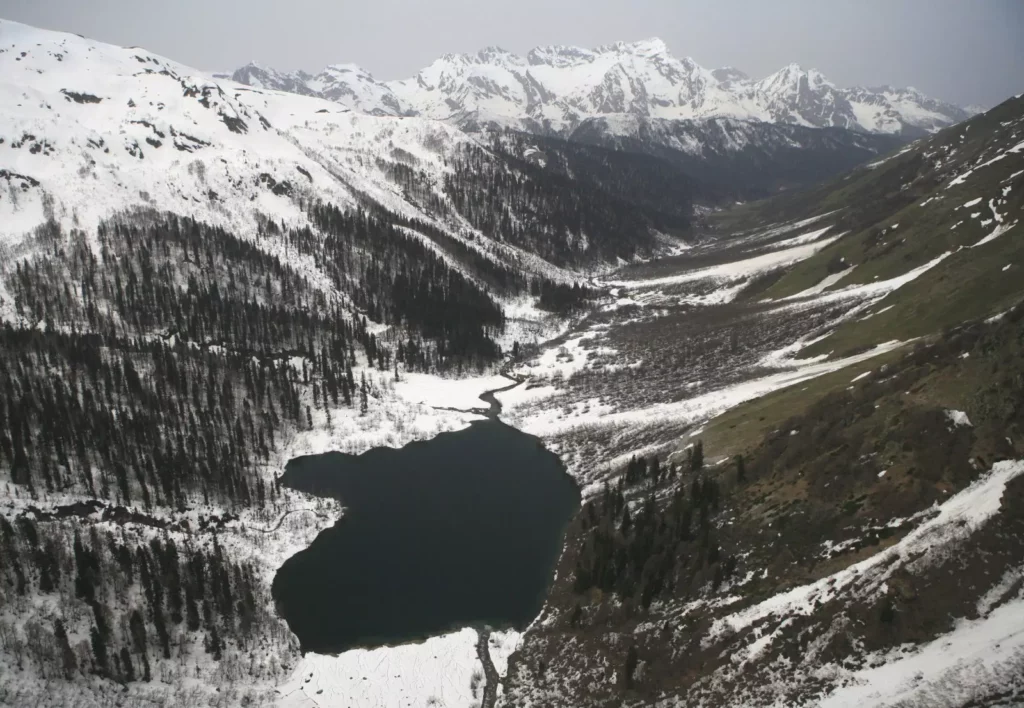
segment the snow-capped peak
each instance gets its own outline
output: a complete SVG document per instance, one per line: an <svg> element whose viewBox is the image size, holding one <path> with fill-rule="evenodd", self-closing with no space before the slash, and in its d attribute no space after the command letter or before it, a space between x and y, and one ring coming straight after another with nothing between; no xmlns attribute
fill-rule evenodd
<svg viewBox="0 0 1024 708"><path fill-rule="evenodd" d="M476 53L476 58L480 63L491 62L510 62L516 64L522 64L524 59L510 51L498 46L488 46Z"/></svg>
<svg viewBox="0 0 1024 708"><path fill-rule="evenodd" d="M341 64L332 64L327 66L324 70L324 72L337 73L352 73L373 79L372 76L369 72L355 64L351 63L343 63Z"/></svg>
<svg viewBox="0 0 1024 708"><path fill-rule="evenodd" d="M601 53L616 53L627 54L642 57L650 57L669 53L668 48L664 41L656 37L646 39L633 42L626 42L620 41L600 47L595 51Z"/></svg>
<svg viewBox="0 0 1024 708"><path fill-rule="evenodd" d="M523 57L496 46L488 47L474 54L445 54L409 79L377 83L366 71L326 71L314 78L299 74L273 75L269 70L236 72L236 81L330 98L361 112L395 115L417 114L473 129L491 125L534 131L569 134L588 118L624 114L667 120L703 119L725 117L818 127L836 126L865 132L918 134L933 131L969 117L964 109L929 98L912 89L839 88L820 71L792 63L757 82L731 66L709 71L689 57L675 58L661 39L651 38L631 42L619 41L592 49L560 45L537 47Z"/></svg>
<svg viewBox="0 0 1024 708"><path fill-rule="evenodd" d="M778 94L782 92L796 93L804 88L814 90L824 87L834 89L835 85L826 79L823 74L816 69L805 70L799 63L792 63L758 83L762 91L771 94Z"/></svg>
<svg viewBox="0 0 1024 708"><path fill-rule="evenodd" d="M401 103L383 83L376 81L369 72L355 64L347 63L332 64L315 76L300 70L290 73L279 72L255 62L251 62L233 73L230 77L236 82L259 88L326 98L358 112L373 115L401 115L407 112Z"/></svg>

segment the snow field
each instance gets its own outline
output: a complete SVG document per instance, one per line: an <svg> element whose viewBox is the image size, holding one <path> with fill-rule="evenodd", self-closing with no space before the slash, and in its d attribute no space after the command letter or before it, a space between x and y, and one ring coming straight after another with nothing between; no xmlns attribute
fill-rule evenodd
<svg viewBox="0 0 1024 708"><path fill-rule="evenodd" d="M406 373L394 385L395 394L403 400L435 408L456 408L464 410L486 408L486 404L478 398L484 392L513 384L514 382L498 374L457 379L440 377L428 374Z"/></svg>
<svg viewBox="0 0 1024 708"><path fill-rule="evenodd" d="M835 690L817 705L821 708L860 708L867 705L880 707L918 700L916 705L949 706L966 705L970 699L987 691L1002 690L1015 686L1019 691L1024 683L1019 679L1024 661L1024 599L1019 595L978 620L961 620L954 630L904 654L899 653L877 658L878 664L849 673L844 678L845 685Z"/></svg>
<svg viewBox="0 0 1024 708"><path fill-rule="evenodd" d="M812 236L816 238L828 230L828 228L789 240L794 245L739 261L654 279L623 281L610 280L605 284L613 286L635 288L648 288L704 280L717 280L727 283L746 278L806 259L837 240L842 234L809 242L803 240Z"/></svg>
<svg viewBox="0 0 1024 708"><path fill-rule="evenodd" d="M889 342L857 355L832 361L816 361L812 363L793 363L790 370L751 380L678 402L657 404L646 408L623 411L613 411L607 406L592 402L588 405L575 405L568 413L564 409L532 410L521 416L514 407L507 415L522 431L544 438L582 427L606 427L630 424L638 425L651 424L669 420L693 424L710 419L741 403L840 369L901 347L902 342ZM517 399L511 395L509 402L522 403L524 399Z"/></svg>
<svg viewBox="0 0 1024 708"><path fill-rule="evenodd" d="M281 696L278 705L282 708L342 707L349 708L405 708L411 706L435 706L447 708L470 708L479 704L471 689L474 673L484 674L476 652L477 632L468 628L445 635L431 638L419 643L372 649L354 649L335 656L309 653L303 658L291 679L276 689Z"/></svg>

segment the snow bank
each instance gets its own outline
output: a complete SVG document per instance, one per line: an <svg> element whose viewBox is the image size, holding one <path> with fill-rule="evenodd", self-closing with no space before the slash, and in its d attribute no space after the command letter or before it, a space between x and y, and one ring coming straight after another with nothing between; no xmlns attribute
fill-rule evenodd
<svg viewBox="0 0 1024 708"><path fill-rule="evenodd" d="M808 288L796 294L783 299L787 300L794 299L798 299L814 295L818 295L850 274L855 266L853 266L839 272L828 275L815 285Z"/></svg>
<svg viewBox="0 0 1024 708"><path fill-rule="evenodd" d="M854 298L873 298L879 300L896 290L913 281L942 262L954 252L945 252L928 262L902 274L886 280L851 286L826 292L813 292L821 283L803 292L785 299L790 300L801 298L807 295L815 295L811 303L818 305ZM802 306L804 303L796 303L793 307ZM840 275L846 275L851 271L847 270Z"/></svg>
<svg viewBox="0 0 1024 708"><path fill-rule="evenodd" d="M290 680L278 689L281 708L307 708L333 706L352 708L403 708L423 705L450 708L468 708L479 704L471 689L474 673L484 674L476 653L477 632L467 627L457 632L428 639L421 643L365 650L357 649L334 656L310 653L304 657ZM483 678L476 693L482 692Z"/></svg>
<svg viewBox="0 0 1024 708"><path fill-rule="evenodd" d="M741 260L664 277L644 280L620 281L607 281L605 285L634 288L647 288L710 279L729 281L735 281L806 259L837 240L842 235L816 240L809 243L803 242L812 236L816 238L827 229L822 230L791 239L782 243L800 244Z"/></svg>
<svg viewBox="0 0 1024 708"><path fill-rule="evenodd" d="M850 683L834 691L819 704L820 708L860 708L864 706L885 706L904 701L916 701L913 705L945 706L963 705L980 693L998 686L1004 691L1011 676L1018 675L1024 662L1024 600L1018 598L996 609L987 617L973 621L962 620L954 630L922 646L907 656L888 657L882 665L856 671L849 678Z"/></svg>
<svg viewBox="0 0 1024 708"><path fill-rule="evenodd" d="M466 410L488 406L478 397L485 392L511 385L512 381L498 374L458 379L442 378L434 375L417 373L403 373L399 381L394 383L394 390L399 398L415 403L440 408L456 408Z"/></svg>
<svg viewBox="0 0 1024 708"><path fill-rule="evenodd" d="M949 409L944 412L954 426L960 427L961 426L972 427L972 424L965 412L953 409Z"/></svg>
<svg viewBox="0 0 1024 708"><path fill-rule="evenodd" d="M518 650L522 642L522 633L512 630L506 630L499 632L492 632L489 641L489 649L492 661L500 677L507 675L508 661L512 653Z"/></svg>

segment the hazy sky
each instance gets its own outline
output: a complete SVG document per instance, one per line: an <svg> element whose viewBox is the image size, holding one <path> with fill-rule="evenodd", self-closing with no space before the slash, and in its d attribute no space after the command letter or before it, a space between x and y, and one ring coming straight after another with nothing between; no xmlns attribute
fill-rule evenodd
<svg viewBox="0 0 1024 708"><path fill-rule="evenodd" d="M492 44L522 53L537 45L566 44L590 47L614 41L661 37L676 56L690 56L709 69L732 64L758 79L793 61L818 69L840 86L881 84L912 85L933 96L958 103L992 105L1024 89L1024 0L599 0L100 0L0 0L0 17L71 32L122 45L138 45L203 70L231 70L251 60L282 69L318 70L330 63L357 63L381 79L405 78L446 52L470 52Z"/></svg>

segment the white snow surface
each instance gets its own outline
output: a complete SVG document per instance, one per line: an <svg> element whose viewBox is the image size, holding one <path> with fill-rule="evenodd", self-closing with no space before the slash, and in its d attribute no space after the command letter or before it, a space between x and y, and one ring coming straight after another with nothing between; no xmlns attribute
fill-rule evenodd
<svg viewBox="0 0 1024 708"><path fill-rule="evenodd" d="M380 113L412 113L455 123L487 123L504 127L538 127L567 132L586 119L601 119L615 134L635 135L638 120L697 120L715 118L793 123L806 126L835 126L871 132L894 133L909 125L931 132L969 116L966 110L930 99L914 89L870 88L839 89L819 72L792 64L759 81L733 73L724 81L689 57L676 58L662 39L652 38L634 42L618 42L591 49L568 46L537 47L523 57L493 45L473 54L445 54L410 78L376 83L365 71L347 64L342 72L330 67L316 77L260 70L250 83L268 84L300 91L314 91L354 109ZM688 152L686 145L675 146Z"/></svg>
<svg viewBox="0 0 1024 708"><path fill-rule="evenodd" d="M465 410L486 408L486 404L478 396L487 391L508 386L515 383L500 375L495 375L461 378L443 378L435 375L415 373L402 373L399 381L394 384L395 393L402 399L436 408L453 408Z"/></svg>
<svg viewBox="0 0 1024 708"><path fill-rule="evenodd" d="M522 642L522 633L514 630L506 630L498 632L492 632L489 639L489 651L496 670L501 677L506 676L510 656L519 648Z"/></svg>
<svg viewBox="0 0 1024 708"><path fill-rule="evenodd" d="M633 288L650 288L702 280L717 280L723 282L734 282L767 271L806 259L837 240L843 234L811 241L812 235L816 238L829 229L825 228L781 243L782 249L750 257L746 259L663 277L639 280L608 280L605 285Z"/></svg>
<svg viewBox="0 0 1024 708"><path fill-rule="evenodd" d="M537 358L518 367L517 371L530 377L534 384L546 379L562 379L586 368L595 357L613 355L617 352L610 347L593 345L584 348L583 343L597 337L598 331L587 331L567 339L562 345L546 347ZM523 399L524 394L508 392L499 395L499 400L504 402Z"/></svg>
<svg viewBox="0 0 1024 708"><path fill-rule="evenodd" d="M331 406L329 420L324 410L312 410L314 425L311 430L298 431L284 452L284 460L299 456L335 451L358 455L374 447L401 447L413 441L429 439L443 432L460 430L483 417L469 409L483 407L483 402L472 403L472 392L486 390L486 377L464 380L424 376L404 389L404 395L398 391L392 374L384 374L367 368L354 371L358 381L365 371L369 382L370 398L367 414L362 414L358 407ZM463 411L462 406L451 406L461 410L447 410L443 407L433 407L430 401L439 402L450 398L457 403L469 403Z"/></svg>
<svg viewBox="0 0 1024 708"><path fill-rule="evenodd" d="M290 681L278 688L281 708L405 708L409 706L433 705L448 708L468 708L479 705L470 688L473 672L484 673L476 653L477 632L467 628L456 632L428 639L420 643L372 649L355 649L336 656L309 653L303 658Z"/></svg>
<svg viewBox="0 0 1024 708"><path fill-rule="evenodd" d="M882 281L875 281L864 284L851 285L846 287L827 291L822 290L813 292L820 284L798 294L784 299L800 301L786 306L793 307L802 307L806 305L805 296L812 295L810 302L816 305L822 303L835 302L852 298L869 300L869 304L859 308L846 316L857 313L878 302L896 290L913 281L948 258L954 252L945 252L928 262L895 277ZM850 270L843 271L843 275L849 274Z"/></svg>
<svg viewBox="0 0 1024 708"><path fill-rule="evenodd" d="M504 260L513 259L525 269L564 281L566 274L538 257L484 236L454 213L441 222L434 213L408 196L390 173L399 165L416 169L442 200L444 177L451 172L449 156L469 146L480 147L474 137L444 123L423 118L368 115L348 110L329 100L252 87L220 79L139 48L124 48L0 19L0 242L17 253L28 232L52 217L66 229L79 228L90 234L105 217L141 208L178 214L230 229L243 239L254 233L259 219L268 217L290 228L309 224L299 200L324 200L345 209L367 198L399 214L435 226L474 249ZM314 283L330 290L329 280L284 245L264 240L256 245L306 271Z"/></svg>
<svg viewBox="0 0 1024 708"><path fill-rule="evenodd" d="M800 299L811 296L820 294L850 274L854 266L829 275L824 278L815 285L808 288L801 292L783 299Z"/></svg>
<svg viewBox="0 0 1024 708"><path fill-rule="evenodd" d="M953 409L949 409L945 411L947 417L955 427L972 427L972 424L968 416L965 412Z"/></svg>

